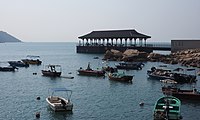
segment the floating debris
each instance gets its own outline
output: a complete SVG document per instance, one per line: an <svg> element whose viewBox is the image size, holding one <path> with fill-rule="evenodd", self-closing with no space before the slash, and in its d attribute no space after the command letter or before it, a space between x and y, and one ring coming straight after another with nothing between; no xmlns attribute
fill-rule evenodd
<svg viewBox="0 0 200 120"><path fill-rule="evenodd" d="M40 100L40 97L39 96L35 99Z"/></svg>
<svg viewBox="0 0 200 120"><path fill-rule="evenodd" d="M36 112L35 116L37 117L35 118L40 118L40 112Z"/></svg>
<svg viewBox="0 0 200 120"><path fill-rule="evenodd" d="M70 79L74 79L74 77L68 76L61 76L59 77Z"/></svg>
<svg viewBox="0 0 200 120"><path fill-rule="evenodd" d="M99 57L95 57L92 59L99 59Z"/></svg>
<svg viewBox="0 0 200 120"><path fill-rule="evenodd" d="M33 75L37 75L37 73L33 73Z"/></svg>
<svg viewBox="0 0 200 120"><path fill-rule="evenodd" d="M140 102L139 104L140 106L144 106L144 102Z"/></svg>

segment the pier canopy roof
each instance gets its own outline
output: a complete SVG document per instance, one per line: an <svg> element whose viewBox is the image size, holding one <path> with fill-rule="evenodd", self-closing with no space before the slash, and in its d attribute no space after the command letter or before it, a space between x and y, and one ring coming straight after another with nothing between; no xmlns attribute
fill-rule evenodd
<svg viewBox="0 0 200 120"><path fill-rule="evenodd" d="M133 29L129 29L131 30L114 30L98 31L92 31L91 33L78 37L80 39L110 39L127 38L131 39L133 38L138 39L136 38L145 39L150 38L152 37L144 34L142 34Z"/></svg>

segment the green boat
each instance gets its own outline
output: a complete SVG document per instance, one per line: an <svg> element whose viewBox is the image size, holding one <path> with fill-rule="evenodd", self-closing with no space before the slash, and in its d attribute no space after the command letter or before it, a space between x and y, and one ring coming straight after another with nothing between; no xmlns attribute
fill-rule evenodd
<svg viewBox="0 0 200 120"><path fill-rule="evenodd" d="M154 111L153 116L154 116L154 120L178 120L182 119L182 117L180 113L180 110L181 102L178 98L171 96L166 96L159 98L156 103L154 107Z"/></svg>

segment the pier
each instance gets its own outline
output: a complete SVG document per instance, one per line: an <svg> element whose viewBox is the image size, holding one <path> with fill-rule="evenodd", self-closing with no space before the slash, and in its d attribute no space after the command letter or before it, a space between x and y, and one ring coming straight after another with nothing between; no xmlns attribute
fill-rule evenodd
<svg viewBox="0 0 200 120"><path fill-rule="evenodd" d="M121 51L125 51L127 49L136 49L140 51L148 52L149 53L154 51L152 50L160 50L167 51L171 51L171 45L169 44L147 44L147 42L146 42L148 38L150 38L152 37L141 33L140 33L133 29L129 30L116 30L98 31L93 31L90 33L79 37L77 38L81 39L76 47L77 53L97 53L99 54L104 53L108 50L113 49Z"/></svg>

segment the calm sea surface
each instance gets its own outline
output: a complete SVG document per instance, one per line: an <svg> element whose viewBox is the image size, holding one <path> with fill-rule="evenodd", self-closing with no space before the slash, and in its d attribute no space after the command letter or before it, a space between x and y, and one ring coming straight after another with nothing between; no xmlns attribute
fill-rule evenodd
<svg viewBox="0 0 200 120"><path fill-rule="evenodd" d="M97 68L102 66L102 59L103 55L93 54L76 54L76 43L0 43L0 65L3 66L8 65L4 62L11 60L20 60L28 55L39 55L43 61L42 65L38 66L31 65L29 68L21 68L16 72L0 72L0 106L1 110L0 115L0 120L28 120L35 119L35 113L40 111L41 115L40 120L152 120L152 114L155 102L158 98L162 96L161 87L162 85L159 81L148 79L147 74L147 70L154 66L157 66L163 63L157 63L147 62L142 70L138 71L134 70L124 71L128 74L134 75L133 83L132 84L110 81L107 77L103 78L77 76L77 70L81 67L86 68L89 61L93 69ZM56 113L51 110L44 99L49 95L48 90L56 87L65 87L73 91L72 98L71 98L74 105L73 113ZM184 120L199 120L200 106L200 102L182 101L181 111ZM42 76L41 71L46 64L60 64L62 67L62 76L73 76L75 79L57 78L51 78ZM191 88L191 85L182 85L180 87ZM144 106L140 108L139 103L144 101ZM198 81L196 85L200 91L200 82ZM178 66L168 65L172 68L176 68ZM41 97L41 100L36 100L37 96ZM110 65L114 65L115 62L109 62ZM97 56L101 59L92 59ZM33 73L37 73L37 75L33 75Z"/></svg>

